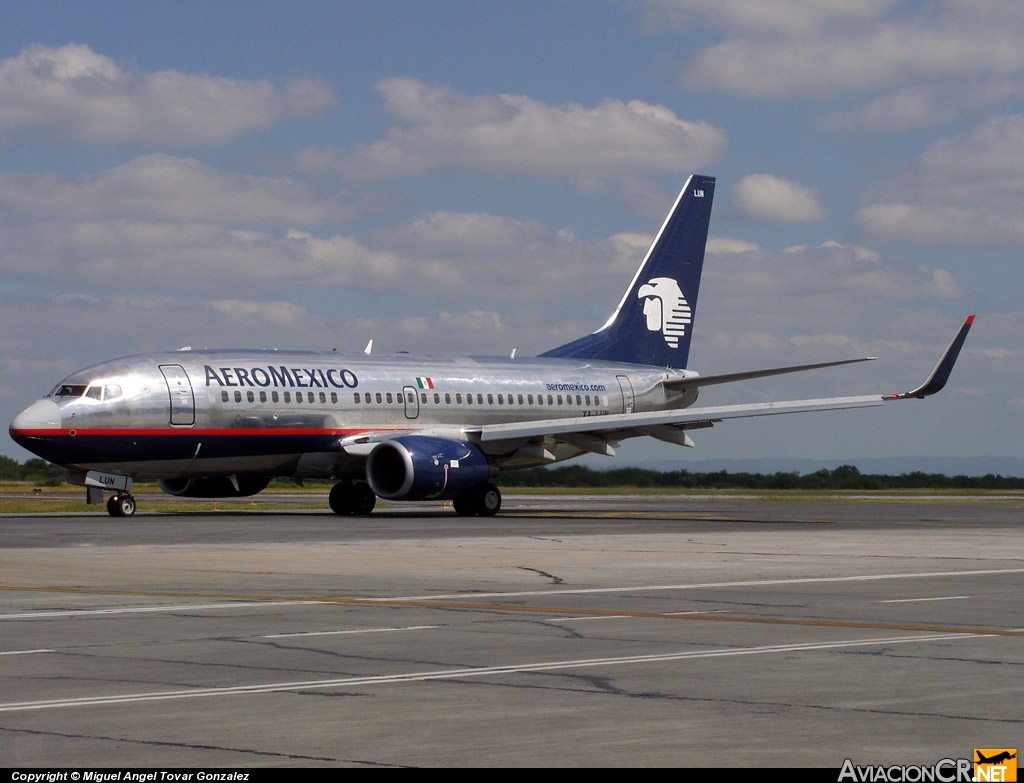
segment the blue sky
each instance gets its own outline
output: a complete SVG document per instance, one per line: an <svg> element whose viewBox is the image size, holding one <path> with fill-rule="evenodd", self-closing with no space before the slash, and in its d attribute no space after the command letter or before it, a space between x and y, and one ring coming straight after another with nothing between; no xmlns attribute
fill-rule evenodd
<svg viewBox="0 0 1024 783"><path fill-rule="evenodd" d="M949 387L940 397L860 411L728 423L696 434L696 451L632 441L609 466L654 458L941 456L1024 456L1024 305L1024 46L1024 5L1014 2L658 0L494 3L434 2L0 3L0 416L8 420L70 372L103 359L185 346L360 350L372 337L376 352L536 354L603 324L688 173L714 174L718 185L690 364L705 374L874 354L875 364L705 389L702 404L905 391L922 381L966 314L979 316ZM0 452L22 460L29 455L4 438Z"/></svg>

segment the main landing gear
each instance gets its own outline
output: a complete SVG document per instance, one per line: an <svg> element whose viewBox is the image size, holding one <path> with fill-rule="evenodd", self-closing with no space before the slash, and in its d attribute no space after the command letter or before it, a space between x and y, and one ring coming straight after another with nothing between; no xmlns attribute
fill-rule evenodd
<svg viewBox="0 0 1024 783"><path fill-rule="evenodd" d="M329 494L329 505L334 513L340 515L367 516L373 511L376 501L376 496L366 482L340 482L332 487Z"/></svg>
<svg viewBox="0 0 1024 783"><path fill-rule="evenodd" d="M136 510L136 502L133 496L126 492L117 492L108 499L106 506L108 514L113 517L129 517L133 516Z"/></svg>
<svg viewBox="0 0 1024 783"><path fill-rule="evenodd" d="M453 504L455 511L462 516L481 516L488 517L495 516L501 508L501 494L499 489L493 484L488 483L481 491L462 495L454 499Z"/></svg>

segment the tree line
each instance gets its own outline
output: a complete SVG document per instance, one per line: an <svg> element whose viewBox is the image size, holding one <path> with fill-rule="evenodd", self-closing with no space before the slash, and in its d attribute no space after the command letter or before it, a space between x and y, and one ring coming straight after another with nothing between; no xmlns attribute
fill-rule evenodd
<svg viewBox="0 0 1024 783"><path fill-rule="evenodd" d="M832 470L824 469L805 474L778 472L770 474L718 471L711 472L659 471L633 467L604 470L596 470L583 466L572 465L554 468L538 468L501 473L496 480L499 485L507 488L552 487L589 489L608 488L676 489L821 490L969 489L1024 490L1024 478L990 474L983 476L952 476L914 472L898 475L864 474L854 465L842 465Z"/></svg>
<svg viewBox="0 0 1024 783"><path fill-rule="evenodd" d="M67 474L66 470L39 458L32 458L23 463L18 462L12 458L0 455L0 480L13 481L28 481L49 486L58 485L64 482Z"/></svg>
<svg viewBox="0 0 1024 783"><path fill-rule="evenodd" d="M960 489L1024 490L1024 478L989 474L983 476L947 475L916 472L897 475L863 474L854 465L842 465L832 470L824 469L805 474L778 472L770 474L718 471L711 472L659 471L634 467L600 470L578 465L571 465L554 468L535 468L501 473L496 480L504 488L571 488L586 489L615 488L661 489L834 490ZM66 470L36 457L20 464L12 458L0 455L0 480L25 481L51 486L61 484L66 479Z"/></svg>

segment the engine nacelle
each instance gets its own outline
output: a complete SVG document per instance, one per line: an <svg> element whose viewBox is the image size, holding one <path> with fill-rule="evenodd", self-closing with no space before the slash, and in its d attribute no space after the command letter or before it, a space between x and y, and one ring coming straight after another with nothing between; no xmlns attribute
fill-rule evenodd
<svg viewBox="0 0 1024 783"><path fill-rule="evenodd" d="M236 477L237 488L230 477L215 477L167 479L158 480L157 485L167 494L182 497L205 498L239 497L257 494L269 485L269 478L257 477Z"/></svg>
<svg viewBox="0 0 1024 783"><path fill-rule="evenodd" d="M484 453L474 444L434 437L409 435L382 442L369 455L366 465L366 477L373 492L380 497L393 500L450 499L483 488L490 479L490 466Z"/></svg>

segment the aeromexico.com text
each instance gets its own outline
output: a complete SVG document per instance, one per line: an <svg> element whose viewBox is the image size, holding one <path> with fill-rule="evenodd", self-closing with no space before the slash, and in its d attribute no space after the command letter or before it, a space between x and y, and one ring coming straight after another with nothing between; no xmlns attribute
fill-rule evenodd
<svg viewBox="0 0 1024 783"><path fill-rule="evenodd" d="M358 387L358 377L351 370L343 368L304 368L300 367L272 366L244 368L214 368L205 364L205 383L207 387L215 384L222 387L251 387L330 388L349 389Z"/></svg>
<svg viewBox="0 0 1024 783"><path fill-rule="evenodd" d="M546 391L577 392L605 392L607 387L603 384L555 383L546 383Z"/></svg>

